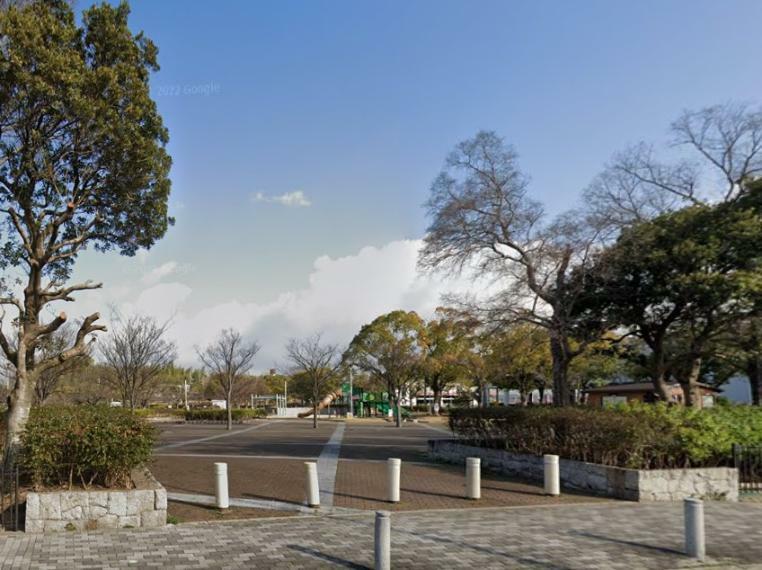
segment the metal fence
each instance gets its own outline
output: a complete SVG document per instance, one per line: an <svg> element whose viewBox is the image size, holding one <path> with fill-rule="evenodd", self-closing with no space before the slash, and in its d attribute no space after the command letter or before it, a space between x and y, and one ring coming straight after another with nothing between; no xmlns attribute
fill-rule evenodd
<svg viewBox="0 0 762 570"><path fill-rule="evenodd" d="M20 488L19 484L20 476L19 468L17 467L7 470L0 469L0 526L3 530L10 531L21 530L23 525L23 517L22 506L20 498Z"/></svg>
<svg viewBox="0 0 762 570"><path fill-rule="evenodd" d="M736 445L733 446L733 461L734 465L739 471L739 487L741 491L753 491L762 492L762 445L752 446Z"/></svg>

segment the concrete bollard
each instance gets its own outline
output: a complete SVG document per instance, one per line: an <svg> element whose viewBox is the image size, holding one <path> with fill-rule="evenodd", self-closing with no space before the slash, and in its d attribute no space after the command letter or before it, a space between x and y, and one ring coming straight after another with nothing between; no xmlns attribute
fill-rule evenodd
<svg viewBox="0 0 762 570"><path fill-rule="evenodd" d="M317 462L305 462L307 479L307 505L310 507L319 507L320 505L319 487L318 483Z"/></svg>
<svg viewBox="0 0 762 570"><path fill-rule="evenodd" d="M391 536L390 513L387 511L377 511L375 521L375 563L374 568L377 570L390 570L391 566L390 541Z"/></svg>
<svg viewBox="0 0 762 570"><path fill-rule="evenodd" d="M227 463L214 463L215 481L216 507L222 509L227 509L229 505L228 480Z"/></svg>
<svg viewBox="0 0 762 570"><path fill-rule="evenodd" d="M481 493L480 462L480 458L470 457L466 459L466 498L469 499L476 500L480 499Z"/></svg>
<svg viewBox="0 0 762 570"><path fill-rule="evenodd" d="M387 498L390 503L398 503L400 500L400 483L401 459L395 458L389 458L387 462L388 480L388 494Z"/></svg>
<svg viewBox="0 0 762 570"><path fill-rule="evenodd" d="M704 515L704 506L702 500L694 498L686 498L684 502L685 547L687 555L700 561L705 560L705 538Z"/></svg>
<svg viewBox="0 0 762 570"><path fill-rule="evenodd" d="M544 455L544 491L546 495L556 496L560 495L560 481L559 458L557 455Z"/></svg>

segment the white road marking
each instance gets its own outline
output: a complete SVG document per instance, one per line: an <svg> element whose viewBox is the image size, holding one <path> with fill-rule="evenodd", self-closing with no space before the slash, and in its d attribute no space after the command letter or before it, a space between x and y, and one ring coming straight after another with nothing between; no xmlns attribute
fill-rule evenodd
<svg viewBox="0 0 762 570"><path fill-rule="evenodd" d="M332 508L324 509L322 505L320 509L315 509L301 505L282 501L272 500L230 498L229 501L230 506L235 507L256 508L270 510L289 511L293 511L305 514L348 514L362 512L356 509L342 508ZM192 494L168 492L167 499L169 500L194 504L207 505L216 505L216 498L210 495Z"/></svg>
<svg viewBox="0 0 762 570"><path fill-rule="evenodd" d="M157 451L190 445L203 442L245 433L270 425L270 422L263 422L265 423L257 424L246 429L227 431L224 433L197 439L174 443L161 446L156 449Z"/></svg>
<svg viewBox="0 0 762 570"><path fill-rule="evenodd" d="M339 454L346 425L342 423L337 425L331 437L323 449L317 461L318 477L318 483L320 491L320 499L321 505L332 508L333 504L335 483Z"/></svg>

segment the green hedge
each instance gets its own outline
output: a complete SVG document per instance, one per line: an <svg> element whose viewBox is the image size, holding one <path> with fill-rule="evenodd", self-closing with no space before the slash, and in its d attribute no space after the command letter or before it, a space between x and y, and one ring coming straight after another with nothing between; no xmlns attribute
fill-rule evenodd
<svg viewBox="0 0 762 570"><path fill-rule="evenodd" d="M762 409L745 406L721 406L704 410L674 406L641 404L603 408L581 407L562 408L540 407L513 407L478 409L452 409L450 416L450 427L457 435L478 445L503 448L513 452L539 455L547 453L570 459L638 469L729 465L732 460L732 444L762 445Z"/></svg>
<svg viewBox="0 0 762 570"><path fill-rule="evenodd" d="M170 409L166 408L142 408L140 409L136 409L132 412L143 418L162 417L168 417L185 418L185 410L182 408L174 408Z"/></svg>
<svg viewBox="0 0 762 570"><path fill-rule="evenodd" d="M20 464L35 486L56 487L80 484L86 487L93 485L108 487L130 487L130 470L146 463L150 458L155 438L155 432L151 426L128 410L102 406L52 407L46 406L32 409L22 440L20 452Z"/></svg>
<svg viewBox="0 0 762 570"><path fill-rule="evenodd" d="M221 409L191 409L184 412L185 421L227 421L227 410ZM248 419L263 418L267 415L265 410L261 408L245 408L241 409L231 409L232 421L239 422Z"/></svg>

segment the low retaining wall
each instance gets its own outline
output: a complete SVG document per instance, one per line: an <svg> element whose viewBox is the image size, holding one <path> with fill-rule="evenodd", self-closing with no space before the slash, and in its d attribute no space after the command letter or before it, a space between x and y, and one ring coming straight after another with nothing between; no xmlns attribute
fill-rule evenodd
<svg viewBox="0 0 762 570"><path fill-rule="evenodd" d="M38 492L28 492L26 500L25 532L34 533L46 531L79 530L88 530L108 528L147 527L160 527L166 525L167 511L167 494L164 488L148 470L137 470L132 474L136 488L131 490L89 490Z"/></svg>
<svg viewBox="0 0 762 570"><path fill-rule="evenodd" d="M561 483L563 487L634 501L670 501L693 497L732 501L739 501L738 469L722 467L710 468L643 470L627 469L560 458L559 462ZM509 475L539 481L543 480L544 467L542 457L468 445L455 440L432 440L428 442L430 454L443 461L465 464L466 457L479 457L484 467Z"/></svg>

